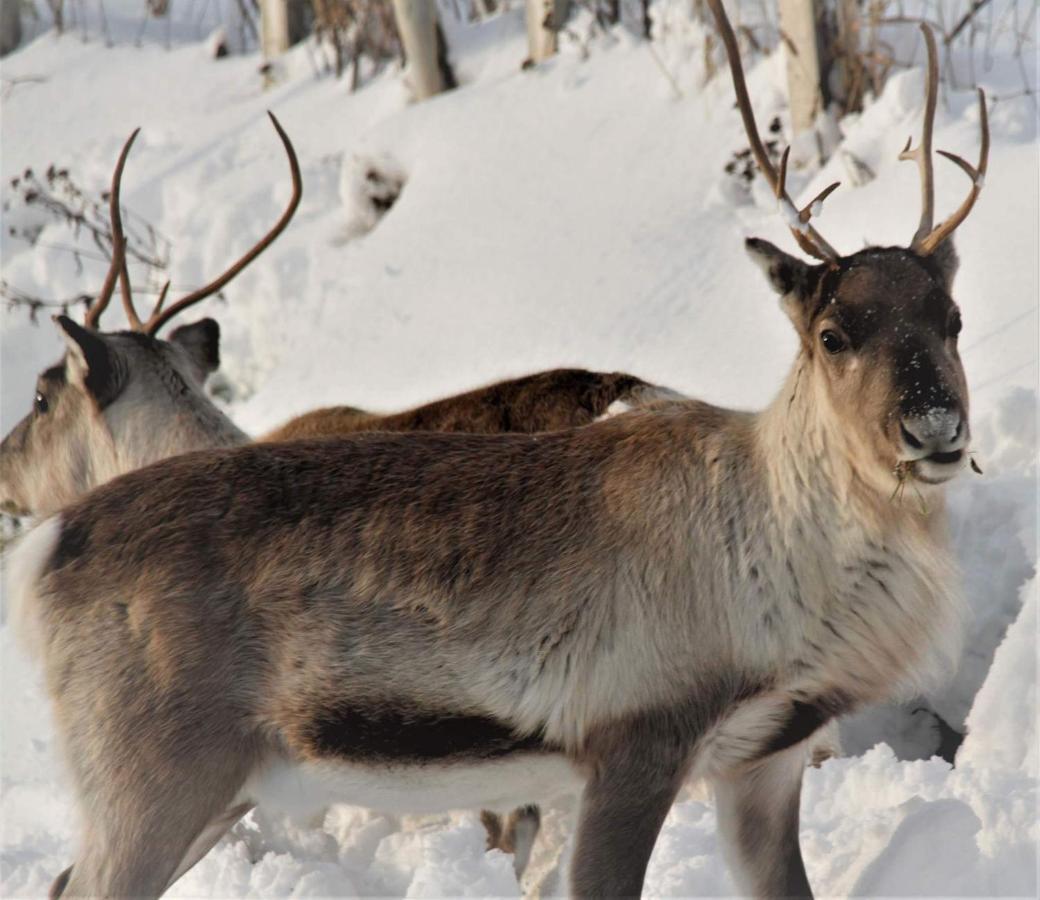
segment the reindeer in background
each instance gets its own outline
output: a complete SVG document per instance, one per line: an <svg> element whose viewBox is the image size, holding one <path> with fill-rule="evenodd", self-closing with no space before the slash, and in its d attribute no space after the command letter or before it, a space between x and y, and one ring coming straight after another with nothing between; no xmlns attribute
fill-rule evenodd
<svg viewBox="0 0 1040 900"><path fill-rule="evenodd" d="M0 506L15 514L46 516L113 477L166 457L198 449L242 445L250 440L205 394L204 381L219 365L220 325L210 318L175 329L166 340L158 332L177 315L223 288L277 238L293 217L303 193L300 170L292 144L274 115L269 115L289 159L293 193L279 221L223 274L165 308L167 282L151 315L143 322L134 306L127 269L119 199L122 174L136 131L123 146L113 176L109 200L114 252L105 280L82 325L64 315L54 318L68 349L63 359L39 374L32 412L15 427L0 446ZM400 413L378 414L349 407L333 407L300 415L261 439L270 441L322 437L372 430L399 431L535 432L587 424L619 407L642 405L680 395L627 374L560 369L508 380ZM118 283L129 330L102 332L99 324Z"/></svg>

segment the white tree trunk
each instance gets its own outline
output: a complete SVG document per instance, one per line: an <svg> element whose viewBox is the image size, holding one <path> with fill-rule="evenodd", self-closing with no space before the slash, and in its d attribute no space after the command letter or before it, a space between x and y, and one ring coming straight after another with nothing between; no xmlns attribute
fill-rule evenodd
<svg viewBox="0 0 1040 900"><path fill-rule="evenodd" d="M415 99L421 100L443 91L446 86L438 61L437 34L437 17L435 0L393 0L393 4L398 30L407 60L408 77Z"/></svg>
<svg viewBox="0 0 1040 900"><path fill-rule="evenodd" d="M285 52L290 47L288 0L261 0L261 35L262 51L265 58L272 58Z"/></svg>
<svg viewBox="0 0 1040 900"><path fill-rule="evenodd" d="M0 57L12 51L19 45L22 35L21 12L20 0L0 0Z"/></svg>
<svg viewBox="0 0 1040 900"><path fill-rule="evenodd" d="M788 92L794 136L813 131L816 116L822 110L822 96L820 86L820 67L816 28L816 16L818 0L778 0L780 28L783 35L787 61Z"/></svg>
<svg viewBox="0 0 1040 900"><path fill-rule="evenodd" d="M261 47L265 58L271 58L283 53L292 46L306 37L308 28L306 17L306 7L298 0L260 0L261 26Z"/></svg>
<svg viewBox="0 0 1040 900"><path fill-rule="evenodd" d="M526 0L526 21L529 51L529 60L534 63L539 63L555 54L557 49L557 36L566 18L568 4L567 0Z"/></svg>

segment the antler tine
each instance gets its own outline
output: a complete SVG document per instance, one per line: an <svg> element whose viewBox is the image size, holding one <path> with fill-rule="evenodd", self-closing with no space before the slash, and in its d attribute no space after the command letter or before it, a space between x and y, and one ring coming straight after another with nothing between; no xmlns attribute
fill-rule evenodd
<svg viewBox="0 0 1040 900"><path fill-rule="evenodd" d="M822 210L822 204L830 194L840 186L841 182L833 182L822 190L808 203L803 208L799 213L799 221L806 224L813 215L819 215Z"/></svg>
<svg viewBox="0 0 1040 900"><path fill-rule="evenodd" d="M933 228L934 206L934 183L932 157L932 138L937 99L938 79L938 67L936 43L931 28L925 23L921 23L920 28L925 37L928 58L927 71L926 101L921 143L916 149L910 150L911 138L899 155L899 161L912 160L917 162L920 174L922 211L918 227L911 242L911 247L916 250Z"/></svg>
<svg viewBox="0 0 1040 900"><path fill-rule="evenodd" d="M171 284L170 280L166 280L162 287L153 310L153 315L160 313L164 305Z"/></svg>
<svg viewBox="0 0 1040 900"><path fill-rule="evenodd" d="M109 268L101 289L85 316L84 323L86 327L97 331L101 316L107 307L115 287L116 281L122 274L125 269L125 242L121 227L121 219L119 213L119 205L121 178L129 151L140 130L138 127L130 135L123 146L114 169L110 191L110 215L112 227L112 256Z"/></svg>
<svg viewBox="0 0 1040 900"><path fill-rule="evenodd" d="M757 129L740 60L739 49L730 23L720 0L708 0L717 24L720 36L725 47L734 86L738 107L755 160L767 181L775 192L791 231L799 245L807 254L827 262L835 262L840 255L808 222L808 218L803 220L785 190L787 151L781 162L783 178L779 177L769 159Z"/></svg>
<svg viewBox="0 0 1040 900"><path fill-rule="evenodd" d="M915 249L922 255L929 255L939 247L965 219L970 212L983 186L987 169L990 138L985 94L982 88L978 88L981 140L979 162L977 167L972 166L960 157L942 150L938 152L958 165L972 180L972 186L967 197L962 203L955 213L928 234Z"/></svg>
<svg viewBox="0 0 1040 900"><path fill-rule="evenodd" d="M297 158L290 139L273 113L267 113L282 143L288 158L291 172L293 192L287 207L278 221L257 243L222 274L209 283L182 298L163 311L158 304L144 327L146 333L154 336L166 322L188 307L215 293L231 280L268 247L286 227L296 211L302 195L302 179Z"/></svg>
<svg viewBox="0 0 1040 900"><path fill-rule="evenodd" d="M822 209L822 204L827 197L840 186L840 182L834 182L823 189L812 200L798 211L786 196L786 179L790 150L789 145L784 151L781 158L779 174L775 190L778 201L787 203L786 211L789 218L794 219L800 226L808 223L813 215L819 215ZM792 228L797 227L790 222Z"/></svg>

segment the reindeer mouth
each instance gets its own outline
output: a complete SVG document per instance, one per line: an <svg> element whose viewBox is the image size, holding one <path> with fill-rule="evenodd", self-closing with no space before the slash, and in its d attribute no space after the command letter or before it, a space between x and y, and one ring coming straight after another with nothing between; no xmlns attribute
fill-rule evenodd
<svg viewBox="0 0 1040 900"><path fill-rule="evenodd" d="M935 452L923 458L923 461L943 465L949 465L961 462L964 456L963 448L946 452Z"/></svg>
<svg viewBox="0 0 1040 900"><path fill-rule="evenodd" d="M911 460L903 460L896 466L896 474L900 481L909 476L916 481L931 485L938 485L946 482L956 476L963 467L963 463L966 457L966 450L962 448L952 451L938 451L926 456Z"/></svg>

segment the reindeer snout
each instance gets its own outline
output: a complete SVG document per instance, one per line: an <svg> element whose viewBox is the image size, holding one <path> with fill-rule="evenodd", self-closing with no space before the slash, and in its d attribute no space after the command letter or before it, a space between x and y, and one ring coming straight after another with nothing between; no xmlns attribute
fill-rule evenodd
<svg viewBox="0 0 1040 900"><path fill-rule="evenodd" d="M958 462L961 458L967 441L966 424L959 410L945 409L934 409L923 414L903 417L900 422L900 432L906 453L906 459L927 459L942 463Z"/></svg>

